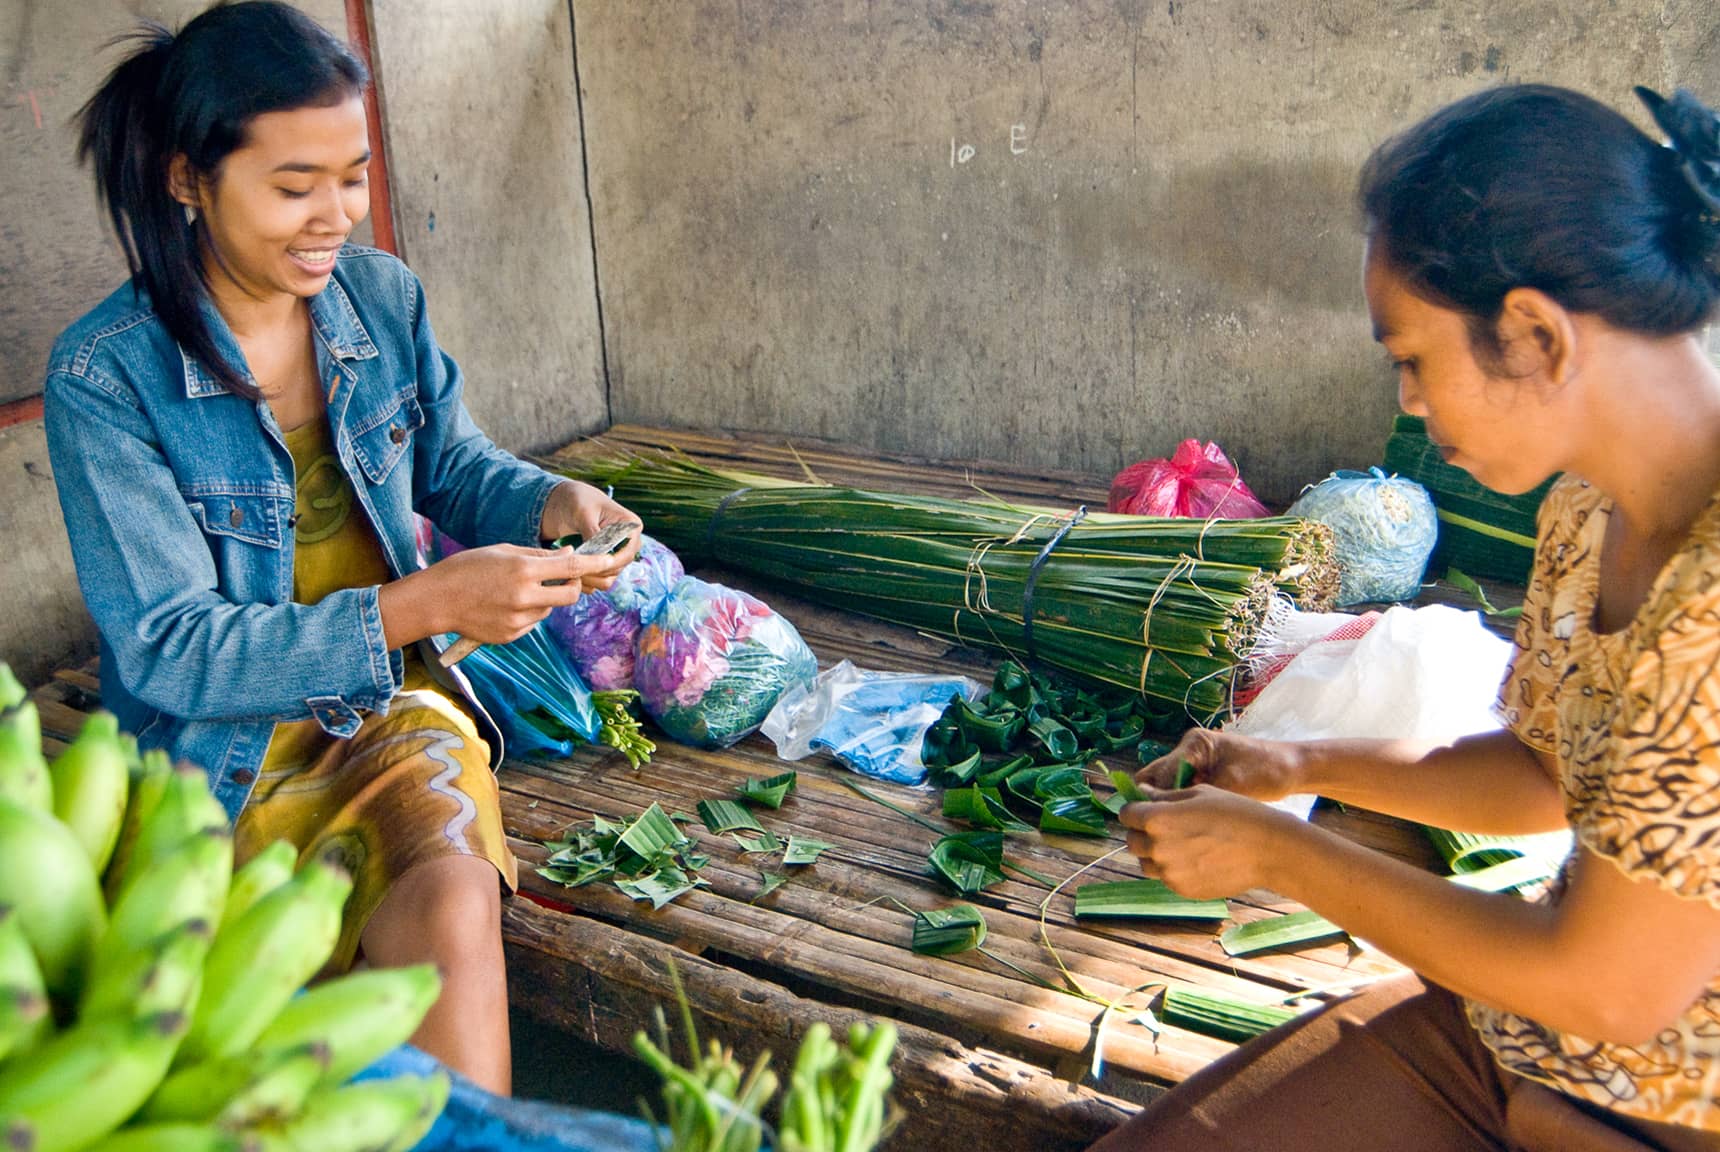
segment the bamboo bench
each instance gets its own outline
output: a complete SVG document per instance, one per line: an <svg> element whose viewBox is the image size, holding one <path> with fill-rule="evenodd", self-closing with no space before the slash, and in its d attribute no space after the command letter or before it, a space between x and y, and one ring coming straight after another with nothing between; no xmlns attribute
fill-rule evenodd
<svg viewBox="0 0 1720 1152"><path fill-rule="evenodd" d="M701 876L710 883L655 912L602 883L568 890L537 875L545 841L595 814L616 820L656 802L669 812L692 812L698 800L731 796L740 781L783 771L769 741L757 735L726 751L701 751L660 740L655 760L636 771L608 749L582 749L569 760L508 762L501 773L504 822L521 863L522 894L503 908L511 998L527 1015L620 1054L672 996L669 967L673 960L703 1033L726 1040L747 1060L762 1048L789 1054L814 1019L840 1028L856 1017L887 1016L901 1024L896 1096L907 1112L898 1149L1079 1149L1128 1117L1143 1103L1231 1049L1225 1042L1164 1025L1157 1034L1117 1012L1101 1026L1102 1006L1027 978L1009 965L1058 985L1060 962L1087 990L1107 999L1151 983L1175 983L1268 1003L1311 989L1342 988L1401 971L1392 961L1343 943L1244 958L1227 957L1210 925L1073 922L1070 888L1039 912L1047 891L1015 874L972 900L987 915L989 955L924 958L910 951L911 919L894 901L922 910L954 902L925 869L935 833L852 791L842 779L857 780L823 754L799 762L800 786L779 811L757 813L767 829L824 839L835 846L762 899L760 870L729 839L687 826L711 859ZM711 465L901 491L961 495L971 484L997 496L1045 504L1104 503L1091 478L943 464L759 439L617 427L596 443L571 444L558 457L625 447L673 447ZM825 666L846 657L865 669L961 671L985 681L998 657L955 648L909 630L818 607L721 570L699 574L758 594L794 622ZM1439 861L1419 828L1371 813L1322 805L1313 819L1362 843L1432 869ZM93 667L62 672L36 693L50 747L70 737L97 700ZM1034 834L1009 838L1010 858L1060 881L1121 842ZM866 789L942 827L940 794L866 779ZM1264 918L1298 906L1258 890L1230 902L1237 920ZM1092 868L1082 882L1134 876L1125 853ZM1095 1040L1102 1044L1103 1075L1093 1078Z"/></svg>

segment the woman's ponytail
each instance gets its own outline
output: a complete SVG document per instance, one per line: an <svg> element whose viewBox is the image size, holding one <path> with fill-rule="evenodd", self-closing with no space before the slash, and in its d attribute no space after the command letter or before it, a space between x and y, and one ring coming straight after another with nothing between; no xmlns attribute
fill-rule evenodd
<svg viewBox="0 0 1720 1152"><path fill-rule="evenodd" d="M136 43L136 48L124 58L80 111L79 159L92 165L100 199L112 223L135 282L141 283L169 334L228 390L254 400L261 394L220 353L199 308L206 284L195 224L169 192L170 151L167 139L166 97L161 88L176 43L173 34L159 24L146 23L113 44Z"/></svg>

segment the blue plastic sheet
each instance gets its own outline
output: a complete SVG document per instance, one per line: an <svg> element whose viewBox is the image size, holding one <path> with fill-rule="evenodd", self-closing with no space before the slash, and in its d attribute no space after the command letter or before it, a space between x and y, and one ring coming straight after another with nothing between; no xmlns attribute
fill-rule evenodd
<svg viewBox="0 0 1720 1152"><path fill-rule="evenodd" d="M491 1094L414 1047L401 1046L358 1075L356 1079L389 1078L404 1075L429 1075L441 1070L451 1076L451 1094L442 1115L413 1152L658 1152L655 1129L641 1120L610 1113L500 1097Z"/></svg>

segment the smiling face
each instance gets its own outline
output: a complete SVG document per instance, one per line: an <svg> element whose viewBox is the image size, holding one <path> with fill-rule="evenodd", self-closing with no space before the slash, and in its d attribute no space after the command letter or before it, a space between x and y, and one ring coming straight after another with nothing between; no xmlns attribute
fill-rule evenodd
<svg viewBox="0 0 1720 1152"><path fill-rule="evenodd" d="M1490 372L1476 359L1465 314L1422 300L1370 243L1365 267L1364 287L1376 339L1384 346L1398 376L1398 400L1403 412L1425 419L1428 434L1446 461L1465 470L1487 487L1509 495L1529 491L1555 472L1562 439L1559 415L1533 376L1521 378Z"/></svg>
<svg viewBox="0 0 1720 1152"><path fill-rule="evenodd" d="M286 294L304 299L321 293L333 271L337 251L369 209L367 167L370 156L363 102L356 94L338 104L265 113L248 122L244 144L226 157L213 184L204 183L194 191L207 238L206 265L218 297L224 280L253 299L266 300ZM183 202L192 194L180 189L175 195Z"/></svg>

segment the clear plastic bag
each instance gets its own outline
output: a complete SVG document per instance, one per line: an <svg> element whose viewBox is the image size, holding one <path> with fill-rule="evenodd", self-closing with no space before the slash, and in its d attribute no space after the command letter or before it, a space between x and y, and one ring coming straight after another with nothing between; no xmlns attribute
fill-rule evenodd
<svg viewBox="0 0 1720 1152"><path fill-rule="evenodd" d="M634 682L646 710L668 736L680 742L703 747L728 747L755 731L785 691L816 676L816 659L791 623L755 598L743 592L688 577L678 583L655 620L645 626L639 636Z"/></svg>
<svg viewBox="0 0 1720 1152"><path fill-rule="evenodd" d="M920 754L925 731L938 719L954 695L976 700L983 690L981 684L962 676L909 674L862 670L845 660L819 675L813 683L787 691L765 720L761 731L775 742L779 758L796 761L818 750L828 750L847 766L860 773L906 784L922 783L927 771Z"/></svg>
<svg viewBox="0 0 1720 1152"><path fill-rule="evenodd" d="M640 631L658 615L665 600L685 574L682 564L673 551L647 535L641 537L641 550L607 590L587 592L572 605L553 610L548 620L549 629L591 688L600 691L634 688L635 651Z"/></svg>
<svg viewBox="0 0 1720 1152"><path fill-rule="evenodd" d="M590 692L572 664L541 623L510 645L481 645L458 666L469 678L477 698L501 729L508 755L569 755L577 743L595 743L603 726Z"/></svg>

